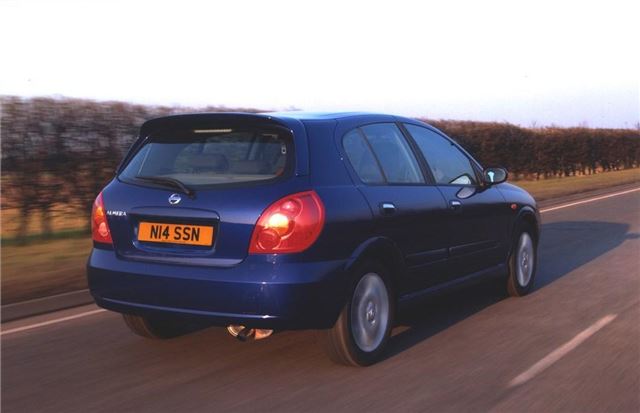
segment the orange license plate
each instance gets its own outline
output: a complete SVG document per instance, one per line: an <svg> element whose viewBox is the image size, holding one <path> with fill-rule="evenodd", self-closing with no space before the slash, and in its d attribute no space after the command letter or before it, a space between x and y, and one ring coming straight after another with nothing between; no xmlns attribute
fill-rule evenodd
<svg viewBox="0 0 640 413"><path fill-rule="evenodd" d="M138 237L138 241L180 244L204 246L211 246L213 242L214 227L209 226L205 226L174 224L158 223L140 222L139 226Z"/></svg>

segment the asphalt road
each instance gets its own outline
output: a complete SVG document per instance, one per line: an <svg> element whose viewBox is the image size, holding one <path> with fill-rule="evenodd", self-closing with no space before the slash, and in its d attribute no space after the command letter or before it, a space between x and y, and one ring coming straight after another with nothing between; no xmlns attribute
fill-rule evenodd
<svg viewBox="0 0 640 413"><path fill-rule="evenodd" d="M508 298L490 282L430 300L402 317L403 325L394 331L389 358L370 368L346 368L331 363L316 344L314 332L283 332L261 342L239 343L217 327L169 341L149 341L130 334L117 313L99 312L18 332L10 330L96 310L90 306L4 324L2 340L2 412L149 411L436 411L525 411L640 412L640 191L544 212L536 291L524 298Z"/></svg>

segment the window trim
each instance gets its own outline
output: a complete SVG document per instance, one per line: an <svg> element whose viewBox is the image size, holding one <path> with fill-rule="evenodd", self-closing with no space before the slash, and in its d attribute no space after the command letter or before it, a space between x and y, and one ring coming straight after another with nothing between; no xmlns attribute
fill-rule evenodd
<svg viewBox="0 0 640 413"><path fill-rule="evenodd" d="M358 133L365 143L375 161L380 173L383 180L383 184L388 185L389 182L383 168L381 163L366 135L360 126L355 129ZM356 172L356 173L361 180L360 175ZM347 155L349 158L348 154Z"/></svg>
<svg viewBox="0 0 640 413"><path fill-rule="evenodd" d="M425 180L428 185L435 186L437 185L437 183L429 165L421 150L417 143L413 138L402 122L395 122L403 134L406 140L408 141L411 148L418 162L424 176L425 176Z"/></svg>

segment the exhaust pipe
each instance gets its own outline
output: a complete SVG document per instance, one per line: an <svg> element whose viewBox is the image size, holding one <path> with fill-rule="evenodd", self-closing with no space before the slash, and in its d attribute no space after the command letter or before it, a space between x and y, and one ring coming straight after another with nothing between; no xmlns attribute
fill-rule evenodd
<svg viewBox="0 0 640 413"><path fill-rule="evenodd" d="M240 325L230 325L226 328L229 334L243 342L259 340L267 338L273 334L273 330L265 329L253 329Z"/></svg>

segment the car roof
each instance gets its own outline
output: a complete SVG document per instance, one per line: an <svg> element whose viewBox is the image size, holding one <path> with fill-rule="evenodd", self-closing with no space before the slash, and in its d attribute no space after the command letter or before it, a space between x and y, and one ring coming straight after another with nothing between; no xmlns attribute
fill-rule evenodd
<svg viewBox="0 0 640 413"><path fill-rule="evenodd" d="M175 122L186 122L211 119L224 120L222 119L230 120L253 119L253 121L268 120L274 120L291 127L294 123L301 125L302 122L319 121L330 122L347 121L348 123L362 121L398 121L415 123L417 120L398 116L380 113L362 112L317 112L295 111L285 111L283 112L264 112L260 113L240 112L227 112L193 113L181 114L165 116L149 120L144 123L141 128L141 135L145 136L149 132L154 129Z"/></svg>
<svg viewBox="0 0 640 413"><path fill-rule="evenodd" d="M259 113L263 115L278 119L293 119L301 121L338 121L348 119L361 119L365 118L370 119L378 118L387 119L393 118L402 121L416 121L412 119L390 114L360 111L340 112L318 112L296 111L284 111L282 112L275 112Z"/></svg>
<svg viewBox="0 0 640 413"><path fill-rule="evenodd" d="M283 111L281 112L274 112L260 113L263 115L270 116L276 118L288 118L300 120L336 120L353 117L382 115L382 114L366 112L318 112L296 111Z"/></svg>

